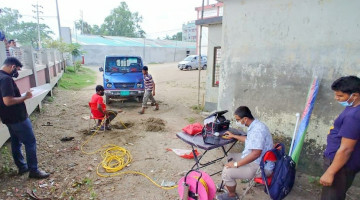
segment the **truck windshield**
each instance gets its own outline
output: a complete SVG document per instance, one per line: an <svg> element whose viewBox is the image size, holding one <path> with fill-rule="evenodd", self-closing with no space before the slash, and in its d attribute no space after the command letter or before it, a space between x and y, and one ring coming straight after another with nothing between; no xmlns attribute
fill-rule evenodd
<svg viewBox="0 0 360 200"><path fill-rule="evenodd" d="M107 57L105 63L105 72L118 73L119 73L140 72L142 69L142 63L140 59L136 57Z"/></svg>

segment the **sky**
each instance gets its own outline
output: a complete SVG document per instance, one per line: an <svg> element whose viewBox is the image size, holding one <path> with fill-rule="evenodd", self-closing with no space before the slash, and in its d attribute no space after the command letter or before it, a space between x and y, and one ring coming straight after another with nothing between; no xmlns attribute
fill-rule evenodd
<svg viewBox="0 0 360 200"><path fill-rule="evenodd" d="M101 25L103 22L106 16L110 15L111 10L119 6L121 1L125 1L127 4L131 12L137 12L144 18L141 26L147 34L146 38L162 38L167 35L171 36L181 31L183 24L196 19L197 14L194 7L200 7L202 4L202 0L122 0L118 1L114 0L102 0L98 1L84 0L58 0L59 11L61 27L67 27L74 28L74 21L81 19L81 11L83 14L83 20L92 25ZM22 20L27 22L31 21L35 22L33 10L34 10L33 5L38 4L42 6L42 12L43 11L41 23L47 24L54 33L54 39L57 39L58 35L58 30L56 4L56 0L0 0L0 8L6 7L18 10L23 16ZM205 0L205 6L208 2L211 4L218 2L214 0Z"/></svg>

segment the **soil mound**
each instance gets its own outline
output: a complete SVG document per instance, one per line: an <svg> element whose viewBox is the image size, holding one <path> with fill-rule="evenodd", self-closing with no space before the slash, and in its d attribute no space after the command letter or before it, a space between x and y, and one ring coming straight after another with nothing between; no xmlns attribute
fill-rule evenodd
<svg viewBox="0 0 360 200"><path fill-rule="evenodd" d="M122 129L129 128L134 126L134 122L126 122L120 123L122 122L117 122L111 125L111 127L115 129ZM125 126L124 128L124 124Z"/></svg>
<svg viewBox="0 0 360 200"><path fill-rule="evenodd" d="M157 132L164 131L165 129L165 121L159 118L155 118L151 117L147 119L145 123L145 130L148 131Z"/></svg>

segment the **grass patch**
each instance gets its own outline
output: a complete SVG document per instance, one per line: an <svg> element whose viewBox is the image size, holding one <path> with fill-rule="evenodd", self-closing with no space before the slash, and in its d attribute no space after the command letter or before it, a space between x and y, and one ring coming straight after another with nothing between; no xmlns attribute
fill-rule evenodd
<svg viewBox="0 0 360 200"><path fill-rule="evenodd" d="M7 173L9 173L11 171L10 164L11 156L9 151L7 147L7 146L4 145L1 149L1 157L3 161L2 172Z"/></svg>
<svg viewBox="0 0 360 200"><path fill-rule="evenodd" d="M52 96L48 96L45 98L47 102L53 102L54 101L54 97Z"/></svg>
<svg viewBox="0 0 360 200"><path fill-rule="evenodd" d="M71 90L79 90L90 85L91 85L95 84L96 76L95 72L90 69L81 67L81 69L80 67L76 73L75 70L73 66L70 66L66 68L66 71L59 82L59 86L64 89Z"/></svg>
<svg viewBox="0 0 360 200"><path fill-rule="evenodd" d="M196 119L192 117L188 118L186 118L189 123L191 124L195 123Z"/></svg>
<svg viewBox="0 0 360 200"><path fill-rule="evenodd" d="M200 105L194 105L190 107L192 108L191 109L197 113L199 113L203 111L204 111L204 106Z"/></svg>

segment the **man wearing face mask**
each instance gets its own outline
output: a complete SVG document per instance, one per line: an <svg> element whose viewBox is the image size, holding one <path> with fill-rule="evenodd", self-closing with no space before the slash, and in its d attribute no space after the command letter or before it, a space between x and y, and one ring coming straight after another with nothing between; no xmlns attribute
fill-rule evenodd
<svg viewBox="0 0 360 200"><path fill-rule="evenodd" d="M327 145L324 154L324 173L320 179L320 184L323 185L321 197L322 200L341 200L345 199L347 191L351 186L356 174L360 171L360 78L353 76L345 76L347 77L342 77L333 82L331 88L334 92L334 97L336 101L346 108L341 113L335 120L334 123L327 136Z"/></svg>
<svg viewBox="0 0 360 200"><path fill-rule="evenodd" d="M91 111L94 117L103 118L105 115L107 119L106 119L105 125L99 128L103 130L105 129L107 130L111 130L111 129L109 125L112 120L118 115L116 114L122 112L122 110L117 111L107 110L103 100L104 92L104 87L100 85L97 85L96 88L96 92L92 97L90 103L97 104L96 109L92 109ZM101 120L98 120L97 126L100 126L101 124Z"/></svg>
<svg viewBox="0 0 360 200"><path fill-rule="evenodd" d="M36 140L32 129L32 125L29 119L24 101L32 97L32 92L26 92L25 96L21 96L20 92L13 78L19 77L18 70L20 70L22 66L19 60L13 57L8 57L4 62L0 72L0 117L3 123L8 127L11 138L11 143L12 155L15 163L18 168L18 174L22 175L29 171L29 177L40 179L49 177L49 174L38 169L38 164L36 152ZM26 145L25 146L27 164L25 161L21 151L22 144Z"/></svg>
<svg viewBox="0 0 360 200"><path fill-rule="evenodd" d="M263 123L253 117L249 108L245 106L239 106L235 111L234 116L236 120L237 125L243 128L248 127L247 136L236 135L229 131L225 132L225 135L230 138L234 138L241 142L245 143L244 149L242 153L231 153L227 156L229 161L225 166L222 173L222 178L229 193L224 193L217 196L217 200L235 200L238 198L236 192L236 179L250 179L254 177L256 173L259 168L260 161L265 152L273 148L273 142L271 134L267 126ZM270 175L272 171L265 170L266 174ZM267 168L265 165L265 169Z"/></svg>

